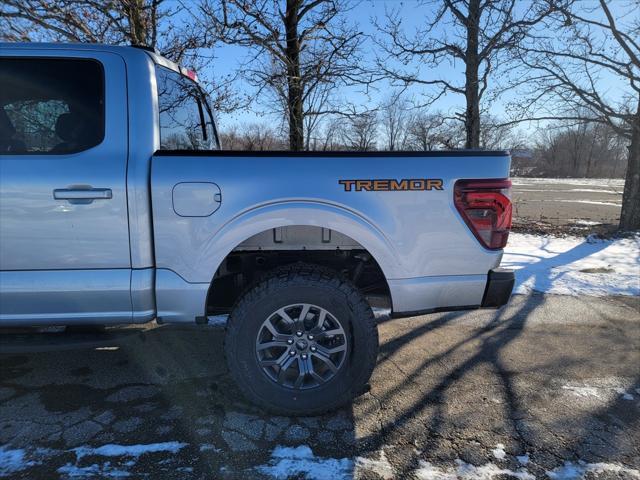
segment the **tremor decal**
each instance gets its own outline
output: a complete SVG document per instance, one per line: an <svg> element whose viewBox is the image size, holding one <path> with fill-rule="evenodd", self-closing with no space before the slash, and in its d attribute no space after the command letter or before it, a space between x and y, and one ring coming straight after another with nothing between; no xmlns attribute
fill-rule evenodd
<svg viewBox="0 0 640 480"><path fill-rule="evenodd" d="M352 180L338 180L338 183L343 186L346 192L357 191L420 191L443 190L443 179L404 179L400 180L392 179L354 179Z"/></svg>

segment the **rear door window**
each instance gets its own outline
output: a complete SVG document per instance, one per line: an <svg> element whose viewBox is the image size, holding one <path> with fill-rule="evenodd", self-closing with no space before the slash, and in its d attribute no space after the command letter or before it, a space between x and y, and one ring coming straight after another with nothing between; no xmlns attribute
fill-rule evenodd
<svg viewBox="0 0 640 480"><path fill-rule="evenodd" d="M84 59L24 58L4 58L0 59L0 154L60 154L80 152L100 144L104 138L104 73L101 64L97 61Z"/></svg>
<svg viewBox="0 0 640 480"><path fill-rule="evenodd" d="M160 149L167 150L209 150L217 147L214 136L212 132L213 128L209 126L212 122L211 116L200 89L197 84L188 78L170 69L156 65L156 76L158 93L160 144Z"/></svg>

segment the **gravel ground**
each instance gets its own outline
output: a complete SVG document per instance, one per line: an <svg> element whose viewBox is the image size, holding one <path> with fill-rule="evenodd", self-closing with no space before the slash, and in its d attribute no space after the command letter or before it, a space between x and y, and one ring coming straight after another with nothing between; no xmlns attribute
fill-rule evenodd
<svg viewBox="0 0 640 480"><path fill-rule="evenodd" d="M222 354L223 329L214 327L147 326L94 334L74 334L79 343L73 348L68 334L51 333L39 337L3 336L0 350L0 477L38 479L67 478L238 478L401 478L525 478L640 478L640 306L637 297L574 297L535 294L515 296L504 310L446 313L395 320L380 318L381 351L369 392L341 411L315 418L272 417L246 403L228 376Z"/></svg>

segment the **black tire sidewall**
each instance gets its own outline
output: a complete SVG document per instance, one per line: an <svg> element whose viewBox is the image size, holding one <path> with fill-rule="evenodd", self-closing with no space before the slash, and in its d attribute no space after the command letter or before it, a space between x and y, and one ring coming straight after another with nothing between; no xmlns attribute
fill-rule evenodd
<svg viewBox="0 0 640 480"><path fill-rule="evenodd" d="M348 291L340 288L340 283L337 279L320 281L299 277L294 277L276 286L269 286L267 281L267 288L258 288L241 301L241 305L232 313L230 321L232 328L227 333L227 357L230 368L249 396L271 409L295 413L300 412L312 412L344 403L353 398L353 389L359 387L360 379L364 377L368 378L367 353L372 346L370 338L359 317L362 313L355 310ZM301 303L308 303L325 309L339 321L345 331L348 347L347 356L337 374L325 384L306 390L297 390L281 386L268 377L259 365L255 349L255 344L258 332L265 320L281 307Z"/></svg>

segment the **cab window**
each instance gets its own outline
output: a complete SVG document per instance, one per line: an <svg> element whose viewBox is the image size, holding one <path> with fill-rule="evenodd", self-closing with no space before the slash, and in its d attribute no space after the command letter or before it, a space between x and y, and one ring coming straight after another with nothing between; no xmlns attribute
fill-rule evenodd
<svg viewBox="0 0 640 480"><path fill-rule="evenodd" d="M200 88L197 84L188 78L174 71L158 65L156 69L156 75L158 94L160 142L160 149L167 150L208 150L218 148L211 113Z"/></svg>
<svg viewBox="0 0 640 480"><path fill-rule="evenodd" d="M89 149L101 143L104 138L104 74L101 64L93 60L81 59L25 58L5 58L0 61L0 154L60 154L73 153Z"/></svg>

